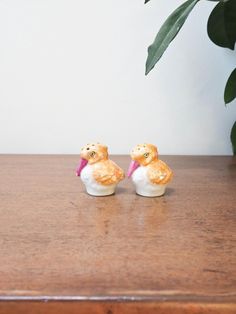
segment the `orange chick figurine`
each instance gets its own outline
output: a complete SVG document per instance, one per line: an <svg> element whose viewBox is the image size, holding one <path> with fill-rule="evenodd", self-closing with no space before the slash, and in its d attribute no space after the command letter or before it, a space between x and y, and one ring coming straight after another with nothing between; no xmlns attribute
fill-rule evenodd
<svg viewBox="0 0 236 314"><path fill-rule="evenodd" d="M136 193L142 196L151 197L155 197L159 196L164 195L167 184L171 181L173 174L172 170L162 161L158 158L158 154L157 147L151 144L144 143L136 146L131 153L131 158L132 160L128 172L128 177L132 177L132 180L136 188Z"/></svg>
<svg viewBox="0 0 236 314"><path fill-rule="evenodd" d="M81 150L81 157L80 162L76 170L76 175L81 177L82 182L84 183L88 194L95 196L104 196L111 195L115 193L115 189L117 185L124 177L124 171L117 165L113 161L109 159L108 154L108 147L99 143L91 143L84 146Z"/></svg>

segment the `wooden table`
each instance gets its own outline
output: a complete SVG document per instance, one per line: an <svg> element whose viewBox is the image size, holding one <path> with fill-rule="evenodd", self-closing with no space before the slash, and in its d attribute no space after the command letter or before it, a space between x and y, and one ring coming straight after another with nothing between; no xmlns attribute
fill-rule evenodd
<svg viewBox="0 0 236 314"><path fill-rule="evenodd" d="M79 178L75 177L75 169L79 156L0 155L0 314L16 313L20 314L35 313L98 314L179 313L236 313L236 159L232 157L199 157L167 156L162 158L174 169L175 176L164 197L156 198L145 198L135 195L131 180L125 179L120 185L115 196L95 198L86 194ZM113 159L126 170L130 159L125 156L114 156Z"/></svg>

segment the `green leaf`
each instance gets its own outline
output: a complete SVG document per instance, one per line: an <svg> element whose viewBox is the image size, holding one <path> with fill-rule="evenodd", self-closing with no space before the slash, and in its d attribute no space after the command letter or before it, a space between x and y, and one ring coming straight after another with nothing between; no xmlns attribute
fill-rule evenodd
<svg viewBox="0 0 236 314"><path fill-rule="evenodd" d="M217 45L223 47L229 48L233 50L235 45L236 39L236 0L229 0L224 2L219 2L215 7L209 16L207 28L209 38Z"/></svg>
<svg viewBox="0 0 236 314"><path fill-rule="evenodd" d="M179 7L169 16L160 29L152 45L149 46L148 51L148 57L146 63L146 76L150 72L161 57L167 48L170 43L175 37L178 33L183 25L189 14L199 0L188 0Z"/></svg>
<svg viewBox="0 0 236 314"><path fill-rule="evenodd" d="M229 103L236 98L236 68L235 68L229 77L226 84L224 95L224 99L226 104Z"/></svg>
<svg viewBox="0 0 236 314"><path fill-rule="evenodd" d="M231 141L233 150L233 154L236 155L236 120L231 130L231 134L230 138L231 136Z"/></svg>

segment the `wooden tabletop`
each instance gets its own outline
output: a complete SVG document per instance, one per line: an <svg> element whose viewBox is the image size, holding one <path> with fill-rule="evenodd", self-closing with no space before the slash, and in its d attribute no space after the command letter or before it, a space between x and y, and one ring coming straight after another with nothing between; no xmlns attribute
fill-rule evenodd
<svg viewBox="0 0 236 314"><path fill-rule="evenodd" d="M161 157L174 170L174 178L163 198L146 198L136 195L131 181L127 179L120 183L116 195L105 197L94 197L87 195L79 178L74 175L79 156L71 155L0 155L0 314L13 313L80 313L104 313L108 314L129 313L236 313L236 159L232 157L215 157L165 156ZM126 156L113 156L112 159L118 163L123 169L127 169L130 159Z"/></svg>

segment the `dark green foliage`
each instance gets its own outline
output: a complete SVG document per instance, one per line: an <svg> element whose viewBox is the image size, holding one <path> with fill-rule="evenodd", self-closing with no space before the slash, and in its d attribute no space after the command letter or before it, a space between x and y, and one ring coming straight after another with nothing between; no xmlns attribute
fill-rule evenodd
<svg viewBox="0 0 236 314"><path fill-rule="evenodd" d="M231 141L234 155L236 155L236 122L235 122L232 128L231 133Z"/></svg>
<svg viewBox="0 0 236 314"><path fill-rule="evenodd" d="M209 16L207 28L209 37L216 45L234 50L236 39L236 0L207 0L218 2ZM187 0L170 15L161 27L153 43L148 47L148 56L146 62L146 75L150 72L161 57L171 42L176 36L182 27L191 11L199 0ZM227 104L236 98L236 68L231 74L226 84L224 96L225 102ZM235 122L231 132L231 140L234 154L236 155L236 122ZM146 3L151 0L145 0Z"/></svg>
<svg viewBox="0 0 236 314"><path fill-rule="evenodd" d="M208 20L207 30L210 38L216 45L223 47L229 48L233 50L236 40L236 0L229 0L226 2L219 2L212 11Z"/></svg>
<svg viewBox="0 0 236 314"><path fill-rule="evenodd" d="M226 104L232 101L236 98L236 69L234 69L227 81L225 89L224 98Z"/></svg>
<svg viewBox="0 0 236 314"><path fill-rule="evenodd" d="M149 73L161 57L171 42L175 37L178 33L182 27L189 14L199 0L188 0L179 7L169 16L160 29L152 45L148 49L148 57L146 63L146 75Z"/></svg>

